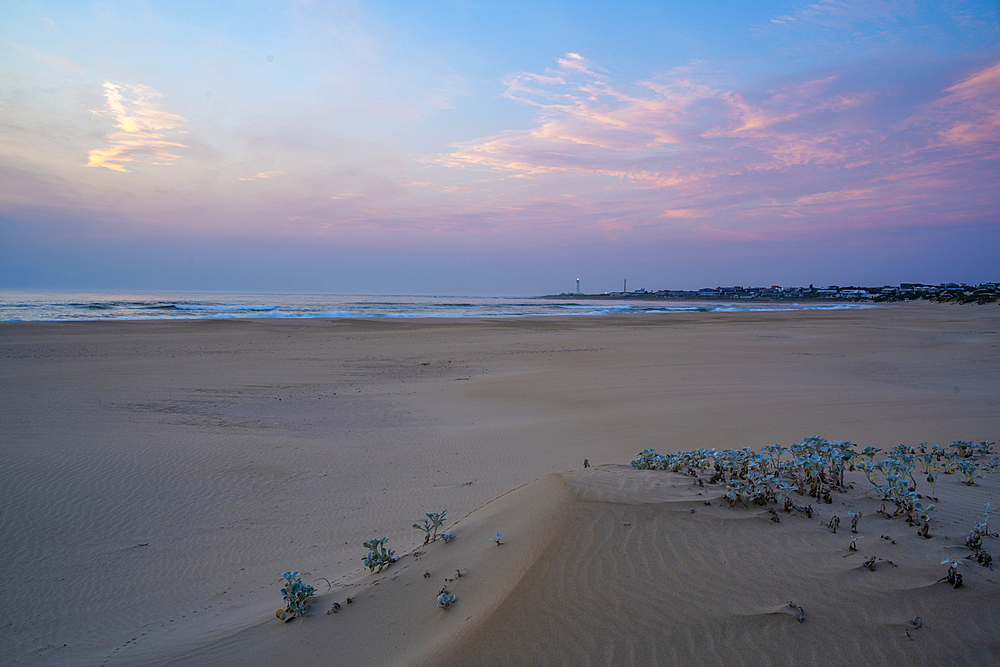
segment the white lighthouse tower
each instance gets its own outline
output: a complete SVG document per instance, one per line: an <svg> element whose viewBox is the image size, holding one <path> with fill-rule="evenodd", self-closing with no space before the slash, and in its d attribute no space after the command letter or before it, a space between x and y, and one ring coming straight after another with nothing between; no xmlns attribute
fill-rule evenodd
<svg viewBox="0 0 1000 667"><path fill-rule="evenodd" d="M576 293L577 295L581 294L580 287L580 280L578 277L576 280Z"/></svg>

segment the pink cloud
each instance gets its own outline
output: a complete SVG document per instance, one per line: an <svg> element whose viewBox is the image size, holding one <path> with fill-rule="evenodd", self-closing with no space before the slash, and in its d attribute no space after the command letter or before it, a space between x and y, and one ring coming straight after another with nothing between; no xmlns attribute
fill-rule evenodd
<svg viewBox="0 0 1000 667"><path fill-rule="evenodd" d="M944 126L938 133L943 143L950 144L996 146L1000 141L1000 61L981 70L964 80L946 89L945 94L931 106L935 111L940 109Z"/></svg>
<svg viewBox="0 0 1000 667"><path fill-rule="evenodd" d="M665 210L656 217L661 218L695 218L702 217L707 214L703 211L699 211L691 209L673 209L669 210Z"/></svg>
<svg viewBox="0 0 1000 667"><path fill-rule="evenodd" d="M498 183L513 176L531 179L532 187L575 193L593 203L606 200L609 214L583 223L612 234L651 218L673 225L698 215L714 221L688 233L718 235L719 228L738 233L748 220L770 219L765 223L755 222L754 238L776 233L791 220L801 220L816 229L839 224L837 216L861 216L872 224L884 224L904 210L920 217L933 209L938 219L968 219L967 206L956 193L989 188L990 160L996 160L1000 138L1000 62L957 77L919 103L900 96L901 87L872 83L866 71L844 69L788 81L761 91L726 89L692 69L671 71L646 81L621 86L578 54L569 54L542 75L518 74L508 81L507 97L536 109L535 125L459 145L437 161L448 168L486 170ZM630 192L630 212L625 222L609 212L624 203L610 198Z"/></svg>

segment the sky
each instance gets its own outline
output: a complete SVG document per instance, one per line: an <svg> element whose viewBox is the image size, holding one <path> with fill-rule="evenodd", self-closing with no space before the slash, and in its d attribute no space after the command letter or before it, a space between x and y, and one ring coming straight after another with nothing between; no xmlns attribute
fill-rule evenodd
<svg viewBox="0 0 1000 667"><path fill-rule="evenodd" d="M146 2L0 0L0 289L202 290L390 294L531 295L573 291L578 277L585 292L640 288L692 289L730 285L873 285L1000 281L1000 1L814 0L616 3L571 1Z"/></svg>

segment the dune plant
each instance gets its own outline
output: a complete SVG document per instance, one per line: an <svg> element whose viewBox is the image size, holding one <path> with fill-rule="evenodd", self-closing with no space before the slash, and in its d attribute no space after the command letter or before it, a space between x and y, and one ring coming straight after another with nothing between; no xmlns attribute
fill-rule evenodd
<svg viewBox="0 0 1000 667"><path fill-rule="evenodd" d="M371 572L377 573L397 560L394 556L395 551L390 549L386 549L385 544L388 538L384 537L382 538L374 538L363 543L363 546L370 551L363 559L363 563L368 567Z"/></svg>
<svg viewBox="0 0 1000 667"><path fill-rule="evenodd" d="M925 506L920 502L915 502L911 514L920 520L924 520L924 524L918 533L921 537L930 538L929 529L929 512L933 510L937 506L933 503Z"/></svg>
<svg viewBox="0 0 1000 667"><path fill-rule="evenodd" d="M977 524L977 529L980 529L983 535L988 535L997 538L996 534L990 533L988 521L989 521L989 510L991 503L987 502L984 506L984 520L981 524Z"/></svg>
<svg viewBox="0 0 1000 667"><path fill-rule="evenodd" d="M453 532L448 532L450 533L445 533L441 535L441 537L444 541L446 543L450 543L454 538L455 540L455 533Z"/></svg>
<svg viewBox="0 0 1000 667"><path fill-rule="evenodd" d="M857 542L859 539L863 539L863 536L851 536L851 542L848 547L848 551L857 552Z"/></svg>
<svg viewBox="0 0 1000 667"><path fill-rule="evenodd" d="M778 480L775 485L775 498L776 502L780 502L784 501L784 508L786 512L791 511L793 504L790 495L792 491L798 491L798 487Z"/></svg>
<svg viewBox="0 0 1000 667"><path fill-rule="evenodd" d="M772 468L776 470L780 468L781 460L780 462L781 455L788 451L786 448L778 444L773 445L762 447L762 451L766 453L770 457Z"/></svg>
<svg viewBox="0 0 1000 667"><path fill-rule="evenodd" d="M921 461L931 489L930 499L935 500L937 476L961 472L968 485L1000 468L1000 457L992 456L994 443L954 441L950 447L919 445L919 449L900 444L885 451L883 460L875 460L881 449L869 446L858 452L856 444L849 441L831 441L819 436L811 436L786 448L777 445L765 446L757 453L748 447L722 450L702 449L661 455L653 449L642 450L630 464L638 469L683 472L695 476L702 470L711 471L708 484L725 484L724 498L733 506L767 505L772 502L783 503L786 512L799 511L811 517L812 506L799 507L792 499L792 492L812 497L822 503L833 503L832 493L846 491L845 471L861 470L881 501L877 511L888 519L902 516L913 525L918 525L918 517L924 520L922 529L927 537L926 508L921 507L914 472ZM852 532L856 531L859 514L852 514Z"/></svg>
<svg viewBox="0 0 1000 667"><path fill-rule="evenodd" d="M504 543L501 541L502 535L498 532L495 537L491 537L487 539L490 541L494 541L495 542L497 546L498 546Z"/></svg>
<svg viewBox="0 0 1000 667"><path fill-rule="evenodd" d="M287 622L304 615L312 605L308 604L314 600L315 589L311 585L303 584L300 577L300 572L290 572L282 573L285 582L281 592L286 605L284 609L278 609L274 615L281 620Z"/></svg>
<svg viewBox="0 0 1000 667"><path fill-rule="evenodd" d="M991 456L988 461L981 460L979 473L977 477L984 478L995 472L1000 465L1000 457L995 456ZM991 442L986 444L992 444Z"/></svg>
<svg viewBox="0 0 1000 667"><path fill-rule="evenodd" d="M446 588L442 588L439 592L436 604L438 608L446 609L456 600L456 596L449 593Z"/></svg>
<svg viewBox="0 0 1000 667"><path fill-rule="evenodd" d="M849 510L849 514L852 518L851 521L851 532L855 534L857 533L857 528L859 520L862 515L861 513L853 509Z"/></svg>
<svg viewBox="0 0 1000 667"><path fill-rule="evenodd" d="M989 521L989 513L990 503L986 503L984 507L984 521L976 524L973 529L966 537L965 543L973 552L971 558L975 559L978 563L986 567L990 567L992 562L992 558L991 554L983 550L983 537L990 537L997 538L996 534L990 532L988 521Z"/></svg>
<svg viewBox="0 0 1000 667"><path fill-rule="evenodd" d="M922 454L919 458L923 461L924 467L923 473L929 475L932 469L936 469L936 457L932 454Z"/></svg>
<svg viewBox="0 0 1000 667"><path fill-rule="evenodd" d="M950 565L946 576L938 580L938 582L946 581L956 589L962 586L962 575L957 570L958 567L964 564L962 560L953 560L946 557L942 559L941 564L945 564Z"/></svg>
<svg viewBox="0 0 1000 667"><path fill-rule="evenodd" d="M975 447L975 443L971 441L952 441L952 445L955 449L957 455L961 458L966 458L971 455Z"/></svg>
<svg viewBox="0 0 1000 667"><path fill-rule="evenodd" d="M731 479L726 482L727 493L726 491L726 497L731 507L737 502L741 501L743 496L744 482L737 479Z"/></svg>
<svg viewBox="0 0 1000 667"><path fill-rule="evenodd" d="M871 446L867 446L859 453L862 455L868 457L870 463L874 461L874 456L879 452L883 450Z"/></svg>
<svg viewBox="0 0 1000 667"><path fill-rule="evenodd" d="M646 449L639 453L637 458L631 462L632 466L638 469L645 470L658 470L663 457L652 449Z"/></svg>
<svg viewBox="0 0 1000 667"><path fill-rule="evenodd" d="M946 450L942 450L942 467L944 474L951 475L955 473L957 469L957 462L960 458L956 452Z"/></svg>
<svg viewBox="0 0 1000 667"><path fill-rule="evenodd" d="M975 479L979 466L978 461L970 458L961 458L956 463L957 469L961 474L965 484L971 486L975 484Z"/></svg>
<svg viewBox="0 0 1000 667"><path fill-rule="evenodd" d="M971 555L971 558L984 567L991 568L992 562L992 556L990 553L980 549L980 550Z"/></svg>
<svg viewBox="0 0 1000 667"><path fill-rule="evenodd" d="M940 474L939 472L933 472L935 473L928 472L927 477L927 481L931 486L931 497L936 500L936 494L935 487L936 481Z"/></svg>
<svg viewBox="0 0 1000 667"><path fill-rule="evenodd" d="M874 463L869 461L861 461L856 464L856 469L861 470L865 475L868 481L875 489L879 489L880 487L875 478L876 468Z"/></svg>
<svg viewBox="0 0 1000 667"><path fill-rule="evenodd" d="M747 474L747 487L746 492L748 500L759 505L765 505L775 495L772 487L776 480L774 475L762 473L758 470L750 470Z"/></svg>
<svg viewBox="0 0 1000 667"><path fill-rule="evenodd" d="M415 523L412 527L416 529L423 530L425 533L424 546L431 542L436 541L438 530L445 520L447 515L447 509L440 513L430 512L425 513L426 518L421 520L420 523Z"/></svg>

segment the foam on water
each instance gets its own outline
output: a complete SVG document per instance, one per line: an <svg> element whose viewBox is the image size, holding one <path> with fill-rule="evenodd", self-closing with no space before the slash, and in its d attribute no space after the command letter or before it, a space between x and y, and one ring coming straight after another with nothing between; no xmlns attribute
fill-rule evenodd
<svg viewBox="0 0 1000 667"><path fill-rule="evenodd" d="M217 305L185 304L173 304L172 307L179 310L189 310L196 311L198 310L222 312L227 311L271 311L277 309L278 305Z"/></svg>
<svg viewBox="0 0 1000 667"><path fill-rule="evenodd" d="M503 318L553 315L594 316L630 314L720 312L732 313L766 311L859 309L877 307L870 304L810 302L805 303L739 302L635 301L626 304L618 300L563 300L527 298L424 296L305 295L301 294L117 293L17 292L0 290L0 321L131 320L160 319L307 318L452 318L485 317Z"/></svg>

